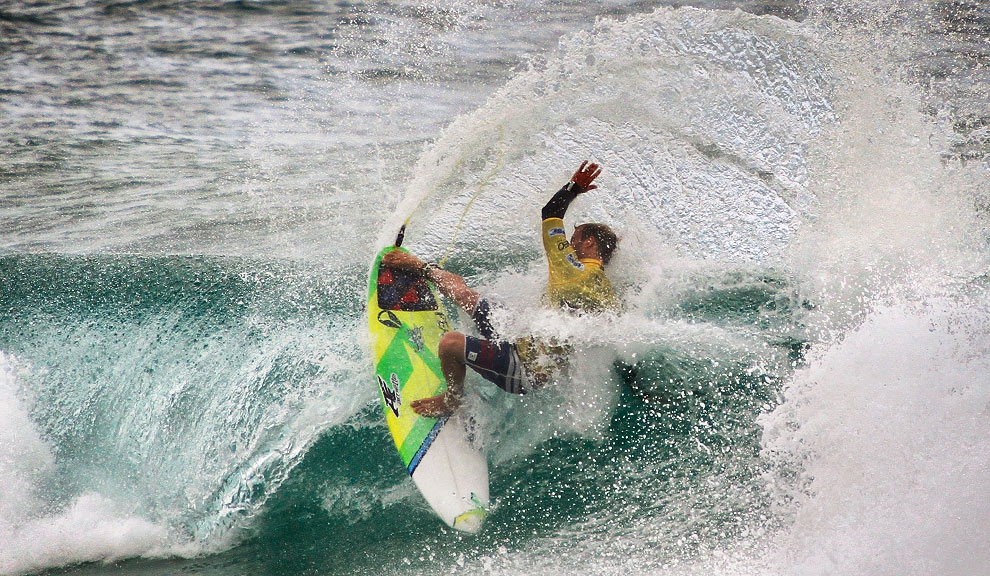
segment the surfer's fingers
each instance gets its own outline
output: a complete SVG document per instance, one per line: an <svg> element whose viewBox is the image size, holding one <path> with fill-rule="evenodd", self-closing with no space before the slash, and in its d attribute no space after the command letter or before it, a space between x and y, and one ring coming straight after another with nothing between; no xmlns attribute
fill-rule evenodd
<svg viewBox="0 0 990 576"><path fill-rule="evenodd" d="M575 172L570 180L580 183L581 179L585 176L586 172L585 171L590 161L585 160Z"/></svg>
<svg viewBox="0 0 990 576"><path fill-rule="evenodd" d="M583 174L585 181L586 185L590 185L601 173L601 167L595 163L591 163L587 168Z"/></svg>
<svg viewBox="0 0 990 576"><path fill-rule="evenodd" d="M601 167L596 163L584 161L579 168L574 174L572 181L587 189L590 184L596 179L601 172Z"/></svg>

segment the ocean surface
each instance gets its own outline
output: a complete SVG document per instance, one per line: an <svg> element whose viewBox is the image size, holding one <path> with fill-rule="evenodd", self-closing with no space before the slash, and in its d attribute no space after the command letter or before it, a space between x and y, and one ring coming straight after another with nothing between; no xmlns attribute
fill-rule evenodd
<svg viewBox="0 0 990 576"><path fill-rule="evenodd" d="M990 4L977 0L579 1L563 0L424 1L0 0L0 574L277 576L357 574L817 575L979 576L990 564ZM507 307L503 332L563 334L576 348L570 376L525 397L509 397L481 380L469 379L467 404L490 462L493 506L484 530L475 537L452 532L429 510L402 468L383 421L369 356L363 308L371 259L407 219L406 247L446 266ZM604 165L598 189L574 202L566 220L609 222L623 239L608 271L626 303L613 319L564 318L539 306L546 275L538 234L540 207L585 158Z"/></svg>

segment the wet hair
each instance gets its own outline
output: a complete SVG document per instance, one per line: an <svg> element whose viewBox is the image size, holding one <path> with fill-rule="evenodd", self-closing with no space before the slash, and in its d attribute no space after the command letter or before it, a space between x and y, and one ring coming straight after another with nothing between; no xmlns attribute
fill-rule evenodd
<svg viewBox="0 0 990 576"><path fill-rule="evenodd" d="M618 244L618 237L610 227L604 224L598 223L588 223L580 225L582 239L588 236L593 237L596 241L600 258L601 258L603 266L608 264Z"/></svg>

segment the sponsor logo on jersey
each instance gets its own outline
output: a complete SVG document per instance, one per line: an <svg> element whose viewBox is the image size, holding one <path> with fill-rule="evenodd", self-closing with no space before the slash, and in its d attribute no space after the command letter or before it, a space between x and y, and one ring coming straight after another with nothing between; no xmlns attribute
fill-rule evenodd
<svg viewBox="0 0 990 576"><path fill-rule="evenodd" d="M568 262L576 268L580 270L584 270L584 265L579 261L577 259L574 254L567 254L566 258Z"/></svg>
<svg viewBox="0 0 990 576"><path fill-rule="evenodd" d="M564 228L554 227L549 230L548 233L549 236L566 236L566 232Z"/></svg>

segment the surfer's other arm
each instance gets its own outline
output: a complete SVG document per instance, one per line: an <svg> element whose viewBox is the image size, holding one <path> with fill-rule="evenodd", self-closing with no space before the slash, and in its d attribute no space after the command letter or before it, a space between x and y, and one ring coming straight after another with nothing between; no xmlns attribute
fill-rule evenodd
<svg viewBox="0 0 990 576"><path fill-rule="evenodd" d="M467 286L463 278L458 275L426 262L409 252L399 250L395 250L384 255L382 259L382 265L389 268L421 272L426 278L434 283L444 296L448 297L469 314L473 312L480 298L479 293Z"/></svg>

